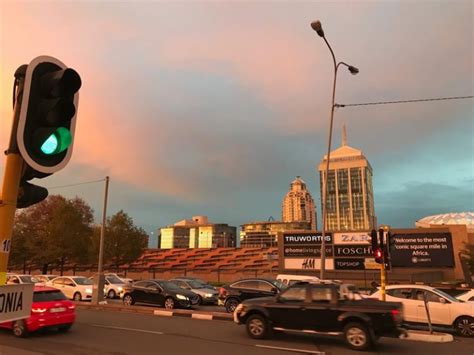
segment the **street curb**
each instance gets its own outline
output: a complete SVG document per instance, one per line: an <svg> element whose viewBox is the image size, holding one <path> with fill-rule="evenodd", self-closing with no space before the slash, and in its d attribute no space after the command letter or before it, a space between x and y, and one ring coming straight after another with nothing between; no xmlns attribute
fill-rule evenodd
<svg viewBox="0 0 474 355"><path fill-rule="evenodd" d="M411 330L407 332L407 336L400 339L406 340L421 341L426 342L443 343L452 342L454 339L452 335L451 334L443 333L435 333L431 334L427 332L417 331L416 331Z"/></svg>
<svg viewBox="0 0 474 355"><path fill-rule="evenodd" d="M180 317L204 320L214 320L233 321L233 316L230 314L219 312L208 312L188 310L181 310L175 309L171 311L161 308L138 306L126 306L111 304L101 304L97 305L84 302L77 302L75 306L79 309L87 309L105 311L111 311L127 313L136 313L167 317Z"/></svg>

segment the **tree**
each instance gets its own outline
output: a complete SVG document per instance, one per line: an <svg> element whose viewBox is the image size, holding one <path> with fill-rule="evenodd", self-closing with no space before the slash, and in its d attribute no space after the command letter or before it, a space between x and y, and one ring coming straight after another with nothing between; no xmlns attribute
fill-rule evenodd
<svg viewBox="0 0 474 355"><path fill-rule="evenodd" d="M62 275L65 263L70 262L83 262L87 260L92 234L93 211L84 201L78 197L71 199L58 195L51 195L45 200L19 213L14 228L12 247L12 253L15 243L19 249L24 248L29 254L29 259L38 264L42 265L43 273L47 273L50 264L56 264L60 266Z"/></svg>
<svg viewBox="0 0 474 355"><path fill-rule="evenodd" d="M471 274L472 275L474 275L474 244L472 243L465 243L465 248L463 251L463 252L466 256L467 262L468 263Z"/></svg>
<svg viewBox="0 0 474 355"><path fill-rule="evenodd" d="M104 262L113 264L117 268L123 264L132 262L141 256L148 244L148 235L142 228L135 226L131 217L122 210L121 210L114 215L108 218L106 224L104 240ZM99 251L100 228L94 228L94 239L93 243L97 256Z"/></svg>

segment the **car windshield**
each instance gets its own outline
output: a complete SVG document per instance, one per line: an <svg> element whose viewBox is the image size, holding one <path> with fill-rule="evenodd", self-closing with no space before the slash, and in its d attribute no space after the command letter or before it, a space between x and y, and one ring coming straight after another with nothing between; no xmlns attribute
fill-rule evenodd
<svg viewBox="0 0 474 355"><path fill-rule="evenodd" d="M448 294L441 290L437 289L436 288L436 292L450 301L456 303L460 303L461 301Z"/></svg>
<svg viewBox="0 0 474 355"><path fill-rule="evenodd" d="M37 283L40 281L37 278L29 275L21 275L23 276L19 276L19 277L23 283Z"/></svg>
<svg viewBox="0 0 474 355"><path fill-rule="evenodd" d="M60 291L43 291L39 292L34 292L33 297L33 302L41 302L56 301L65 300L67 299L64 294Z"/></svg>
<svg viewBox="0 0 474 355"><path fill-rule="evenodd" d="M191 288L196 289L202 288L206 288L210 287L209 285L201 283L201 282L194 280L187 280L187 282Z"/></svg>
<svg viewBox="0 0 474 355"><path fill-rule="evenodd" d="M77 277L72 279L79 285L91 285L93 284L91 280L87 278L83 277Z"/></svg>
<svg viewBox="0 0 474 355"><path fill-rule="evenodd" d="M124 283L121 279L114 275L110 276L107 276L106 279L109 283L114 284L122 284Z"/></svg>
<svg viewBox="0 0 474 355"><path fill-rule="evenodd" d="M456 296L457 297L463 297L465 296L470 292L472 291L466 291L468 292L464 292Z"/></svg>
<svg viewBox="0 0 474 355"><path fill-rule="evenodd" d="M273 280L270 282L278 288L278 289L282 290L288 288L288 285L285 284L279 280Z"/></svg>
<svg viewBox="0 0 474 355"><path fill-rule="evenodd" d="M57 275L47 275L49 276L44 276L49 280L51 280L57 277Z"/></svg>
<svg viewBox="0 0 474 355"><path fill-rule="evenodd" d="M174 283L169 281L158 281L159 285L163 287L164 289L172 291L183 291L183 289L178 286Z"/></svg>

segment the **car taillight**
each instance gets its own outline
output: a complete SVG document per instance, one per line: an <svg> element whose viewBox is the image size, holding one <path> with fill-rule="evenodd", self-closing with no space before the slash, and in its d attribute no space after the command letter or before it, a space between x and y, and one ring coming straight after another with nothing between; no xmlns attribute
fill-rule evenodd
<svg viewBox="0 0 474 355"><path fill-rule="evenodd" d="M43 313L47 311L47 309L45 308L32 308L31 311L33 313Z"/></svg>
<svg viewBox="0 0 474 355"><path fill-rule="evenodd" d="M396 323L400 323L402 320L402 312L400 310L394 309L395 310L391 310L392 317L393 319Z"/></svg>
<svg viewBox="0 0 474 355"><path fill-rule="evenodd" d="M73 305L69 305L67 308L70 310L74 310L76 308L75 305L71 304Z"/></svg>
<svg viewBox="0 0 474 355"><path fill-rule="evenodd" d="M227 293L227 290L225 288L221 287L219 290L219 295L222 299L222 297L226 297Z"/></svg>

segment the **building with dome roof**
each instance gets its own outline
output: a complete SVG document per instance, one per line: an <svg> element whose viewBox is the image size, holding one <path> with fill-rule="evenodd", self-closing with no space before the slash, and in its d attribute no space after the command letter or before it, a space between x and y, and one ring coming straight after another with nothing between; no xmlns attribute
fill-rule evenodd
<svg viewBox="0 0 474 355"><path fill-rule="evenodd" d="M329 165L328 194L326 198L327 203L326 220L327 231L353 231L370 230L377 225L374 208L374 198L372 184L372 167L361 150L351 147L347 143L347 137L345 127L343 125L342 140L342 145L338 148L331 152ZM327 155L325 155L319 164L318 169L320 176L320 184L321 196L323 196L323 184L327 163Z"/></svg>
<svg viewBox="0 0 474 355"><path fill-rule="evenodd" d="M315 203L311 195L307 189L306 184L299 175L290 185L290 189L282 201L282 222L309 222L312 230L316 230L317 226L316 219Z"/></svg>
<svg viewBox="0 0 474 355"><path fill-rule="evenodd" d="M427 228L443 226L456 225L466 225L468 233L474 233L474 212L458 212L456 213L449 213L430 216L425 217L419 220L415 223L417 227L422 228Z"/></svg>

